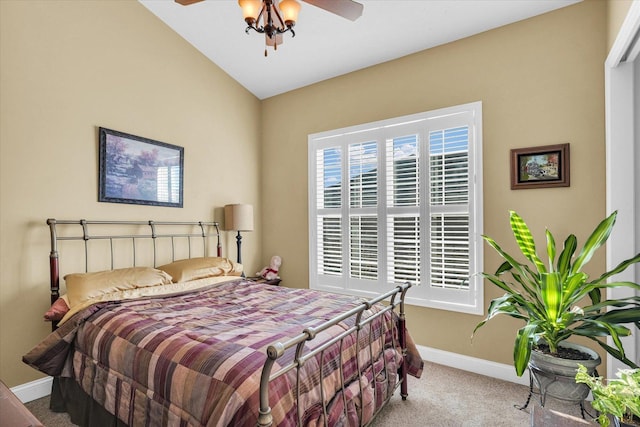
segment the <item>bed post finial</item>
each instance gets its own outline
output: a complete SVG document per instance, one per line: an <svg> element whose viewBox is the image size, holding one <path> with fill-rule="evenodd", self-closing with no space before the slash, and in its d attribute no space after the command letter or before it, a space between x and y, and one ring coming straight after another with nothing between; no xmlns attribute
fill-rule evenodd
<svg viewBox="0 0 640 427"><path fill-rule="evenodd" d="M221 244L220 235L219 225L216 221L214 224L216 230L217 238L217 255L218 257L222 257L222 248Z"/></svg>

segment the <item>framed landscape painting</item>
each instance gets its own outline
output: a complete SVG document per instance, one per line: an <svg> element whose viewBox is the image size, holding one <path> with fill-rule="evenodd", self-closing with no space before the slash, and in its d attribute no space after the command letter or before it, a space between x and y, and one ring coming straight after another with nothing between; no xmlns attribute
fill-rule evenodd
<svg viewBox="0 0 640 427"><path fill-rule="evenodd" d="M174 207L183 207L183 177L184 149L181 147L117 131L99 127L99 202L109 202Z"/></svg>
<svg viewBox="0 0 640 427"><path fill-rule="evenodd" d="M569 143L517 149L511 149L511 190L533 188L565 187L570 185L570 176Z"/></svg>

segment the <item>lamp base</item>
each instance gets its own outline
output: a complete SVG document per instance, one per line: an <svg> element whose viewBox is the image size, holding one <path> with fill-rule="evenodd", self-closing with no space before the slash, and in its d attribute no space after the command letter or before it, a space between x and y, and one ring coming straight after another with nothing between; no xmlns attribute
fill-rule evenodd
<svg viewBox="0 0 640 427"><path fill-rule="evenodd" d="M240 231L238 231L237 234L236 238L237 244L237 262L238 264L242 264L241 247L242 236ZM244 272L244 267L243 270L241 274L241 277L245 278L246 276Z"/></svg>

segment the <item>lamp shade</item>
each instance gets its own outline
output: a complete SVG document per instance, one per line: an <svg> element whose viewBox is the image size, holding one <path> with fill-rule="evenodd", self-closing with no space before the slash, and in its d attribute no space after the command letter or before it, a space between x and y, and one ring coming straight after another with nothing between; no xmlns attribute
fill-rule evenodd
<svg viewBox="0 0 640 427"><path fill-rule="evenodd" d="M246 21L247 18L252 19L254 22L257 18L262 6L262 2L259 0L239 0L238 3L242 9L243 17Z"/></svg>
<svg viewBox="0 0 640 427"><path fill-rule="evenodd" d="M295 0L281 0L279 4L280 11L282 12L283 18L285 22L291 22L293 25L297 21L300 8L300 4Z"/></svg>
<svg viewBox="0 0 640 427"><path fill-rule="evenodd" d="M228 205L225 205L224 209L225 215L225 230L248 231L253 231L253 206L248 204L232 204Z"/></svg>

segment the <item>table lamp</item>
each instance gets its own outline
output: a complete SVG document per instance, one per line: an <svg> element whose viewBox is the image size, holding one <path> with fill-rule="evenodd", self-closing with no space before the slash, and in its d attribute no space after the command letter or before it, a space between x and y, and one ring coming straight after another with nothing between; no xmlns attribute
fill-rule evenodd
<svg viewBox="0 0 640 427"><path fill-rule="evenodd" d="M253 206L248 204L230 204L224 206L225 228L227 230L237 231L236 241L237 239L237 262L242 265L241 249L242 231L253 231ZM243 267L242 277L246 277L245 276Z"/></svg>

